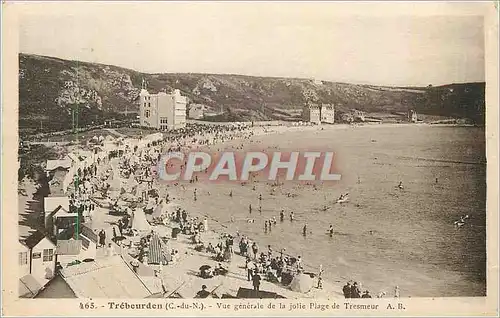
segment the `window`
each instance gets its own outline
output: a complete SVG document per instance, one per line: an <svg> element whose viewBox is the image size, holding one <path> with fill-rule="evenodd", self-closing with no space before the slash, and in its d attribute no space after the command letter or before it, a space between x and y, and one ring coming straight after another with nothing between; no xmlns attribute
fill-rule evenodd
<svg viewBox="0 0 500 318"><path fill-rule="evenodd" d="M147 110L145 112L145 117L148 118L150 117L150 112L151 111Z"/></svg>
<svg viewBox="0 0 500 318"><path fill-rule="evenodd" d="M19 255L19 265L26 265L27 263L27 252L20 252Z"/></svg>
<svg viewBox="0 0 500 318"><path fill-rule="evenodd" d="M43 262L52 261L53 259L54 250L52 249L44 249L43 252Z"/></svg>
<svg viewBox="0 0 500 318"><path fill-rule="evenodd" d="M151 105L151 103L148 103L149 108Z"/></svg>

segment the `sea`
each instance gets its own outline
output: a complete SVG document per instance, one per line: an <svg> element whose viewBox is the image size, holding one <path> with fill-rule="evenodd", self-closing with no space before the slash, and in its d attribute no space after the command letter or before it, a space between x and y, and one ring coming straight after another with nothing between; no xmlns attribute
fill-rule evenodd
<svg viewBox="0 0 500 318"><path fill-rule="evenodd" d="M317 183L315 187L285 180L282 185L277 186L262 180L244 184L235 182L187 184L184 191L177 194L188 211L209 217L211 229L250 236L264 252L269 244L276 253L285 247L285 254L302 257L308 271L316 272L321 264L324 270L323 277L341 288L349 280L355 281L374 295L384 292L392 296L395 286L399 287L401 297L465 297L486 295L486 148L484 128L406 124L408 125L374 125L362 127L336 126L322 130L294 131L277 134L254 136L250 141L232 141L216 146L213 150L229 150L242 145L244 149L257 148L276 151L334 151L335 168L343 175L340 181ZM278 224L269 231L264 231L264 221L274 217L278 218ZM453 223L464 215L469 215L468 223L458 229ZM339 195L349 192L349 201L343 205L335 203ZM279 213L284 208L286 216L283 222L279 222ZM326 232L331 224L334 228L334 234L331 238ZM289 221L289 214L294 211L295 221ZM307 223L307 234L302 236L302 228ZM260 193L262 212L258 211ZM193 198L194 187L197 191L197 200ZM404 189L396 187L402 182ZM253 205L251 214L248 206Z"/></svg>

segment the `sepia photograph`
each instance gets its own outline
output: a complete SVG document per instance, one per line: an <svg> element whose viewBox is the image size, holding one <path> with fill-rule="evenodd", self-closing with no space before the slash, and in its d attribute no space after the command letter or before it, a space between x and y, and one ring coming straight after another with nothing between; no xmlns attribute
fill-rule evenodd
<svg viewBox="0 0 500 318"><path fill-rule="evenodd" d="M493 3L441 3L439 11L421 15L406 9L387 16L382 10L361 14L363 7L352 4L350 14L339 14L347 4L338 2L160 2L105 2L9 4L17 8L16 52L10 66L16 68L17 110L12 126L8 136L17 136L16 162L2 168L17 176L17 197L10 196L9 211L18 222L3 226L17 260L15 295L20 299L75 300L79 316L96 306L106 309L149 309L157 299L189 300L186 308L204 310L202 299L219 299L212 309L259 310L262 304L234 300L279 300L282 313L332 310L392 310L404 312L404 301L422 298L488 298L490 253L487 246L489 213L498 211L497 201L487 201L487 192L499 185L487 178L491 164L487 145L497 142L498 120L498 103L488 97L487 44L489 25L473 6L496 10ZM167 311L169 302L158 302Z"/></svg>

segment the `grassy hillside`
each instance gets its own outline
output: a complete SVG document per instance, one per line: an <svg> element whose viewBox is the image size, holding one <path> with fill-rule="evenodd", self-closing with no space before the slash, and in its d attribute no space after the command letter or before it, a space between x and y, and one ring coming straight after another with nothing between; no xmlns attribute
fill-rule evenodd
<svg viewBox="0 0 500 318"><path fill-rule="evenodd" d="M57 130L71 128L73 118L72 109L79 109L78 125L101 124L107 118L123 118L124 114L138 110L138 95L143 77L148 83L148 91L153 92L177 88L194 103L204 104L215 110L223 109L225 113L212 119L221 121L282 119L287 110L300 109L306 102L335 103L338 115L356 109L371 113L391 115L405 113L410 109L414 109L420 114L460 118L465 118L480 125L484 123L485 110L484 101L484 83L453 84L439 87L413 88L380 87L376 86L328 82L319 83L306 79L258 77L235 75L199 74L145 74L128 69L107 65L80 62L33 55L19 54L19 116L20 130L26 132Z"/></svg>

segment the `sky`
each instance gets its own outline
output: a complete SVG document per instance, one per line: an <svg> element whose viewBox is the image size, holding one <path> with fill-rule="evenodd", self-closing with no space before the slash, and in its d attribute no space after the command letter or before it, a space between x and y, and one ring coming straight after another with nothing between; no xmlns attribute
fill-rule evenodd
<svg viewBox="0 0 500 318"><path fill-rule="evenodd" d="M239 3L110 3L51 6L29 6L19 19L19 40L20 52L44 55L76 60L116 65L147 73L180 72L231 74L264 76L312 78L320 80L381 85L422 86L485 81L483 17L476 15L448 14L446 10L432 11L432 15L414 13L417 11L401 10L391 15L377 7L359 6L325 2L317 3Z"/></svg>

